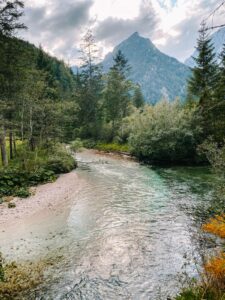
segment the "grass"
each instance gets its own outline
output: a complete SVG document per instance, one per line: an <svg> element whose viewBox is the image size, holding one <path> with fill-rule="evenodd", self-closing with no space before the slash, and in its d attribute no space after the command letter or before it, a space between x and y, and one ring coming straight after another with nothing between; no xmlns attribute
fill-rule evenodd
<svg viewBox="0 0 225 300"><path fill-rule="evenodd" d="M200 275L200 282L196 283L188 288L182 291L174 300L225 300L225 252L222 251L221 253L206 260L203 266L203 270ZM225 231L225 215L223 214L221 215L215 215L213 218L209 219L207 223L202 226L203 231L207 233L215 236L221 238L223 241L223 245L224 247Z"/></svg>
<svg viewBox="0 0 225 300"><path fill-rule="evenodd" d="M31 292L37 289L43 282L44 284L46 270L50 268L56 264L61 260L61 256L56 256L50 259L44 259L34 262L26 261L21 264L14 262L6 262L3 258L0 251L0 300L9 300L16 299L14 300L30 299Z"/></svg>
<svg viewBox="0 0 225 300"><path fill-rule="evenodd" d="M130 154L130 150L128 144L109 143L97 143L97 146L96 144L95 149L100 150L98 151L112 152L121 153L125 153Z"/></svg>
<svg viewBox="0 0 225 300"><path fill-rule="evenodd" d="M6 148L8 158L10 154L9 144L9 140L7 139L6 139ZM22 141L17 140L16 142L16 146L17 148L21 147L23 143L22 142ZM2 168L2 161L0 158L0 168ZM10 164L10 161L9 162Z"/></svg>
<svg viewBox="0 0 225 300"><path fill-rule="evenodd" d="M16 196L25 198L29 196L29 187L37 185L41 183L50 182L54 181L57 177L58 174L67 173L76 168L76 162L70 153L67 149L65 145L59 144L55 144L49 145L45 147L39 148L32 152L26 144L19 144L17 151L17 155L14 159L10 161L8 168L0 168L0 199L2 203L3 197L10 196Z"/></svg>

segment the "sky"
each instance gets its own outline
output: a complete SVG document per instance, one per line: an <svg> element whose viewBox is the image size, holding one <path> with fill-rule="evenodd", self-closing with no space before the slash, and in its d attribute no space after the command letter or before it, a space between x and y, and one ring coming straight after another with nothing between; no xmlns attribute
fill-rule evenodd
<svg viewBox="0 0 225 300"><path fill-rule="evenodd" d="M29 29L21 34L23 38L33 43L37 46L41 45L44 50L71 65L78 64L79 50L84 33L91 27L102 57L114 48L118 44L135 32L139 32L139 34L150 39L161 51L182 61L183 61L193 53L201 21L208 16L221 2L221 0L62 0L25 0L25 14L23 20ZM219 11L213 18L206 19L209 24L213 21L214 25L223 23L224 15ZM224 13L225 8L222 9Z"/></svg>

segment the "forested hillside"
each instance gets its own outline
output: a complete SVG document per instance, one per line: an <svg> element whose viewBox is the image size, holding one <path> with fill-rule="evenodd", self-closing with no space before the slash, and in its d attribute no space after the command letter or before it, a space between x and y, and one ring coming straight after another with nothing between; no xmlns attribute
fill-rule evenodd
<svg viewBox="0 0 225 300"><path fill-rule="evenodd" d="M23 13L24 3L20 1L8 2L2 1L0 8L0 106L0 136L1 164L5 168L1 169L0 180L0 198L5 195L18 195L25 196L29 195L27 186L54 179L57 173L65 172L72 169L75 165L74 161L58 142L61 142L71 138L72 132L74 125L74 116L77 106L72 99L74 87L74 78L70 69L61 61L48 55L41 49L19 39L15 36L17 31L26 29L25 25L19 21Z"/></svg>

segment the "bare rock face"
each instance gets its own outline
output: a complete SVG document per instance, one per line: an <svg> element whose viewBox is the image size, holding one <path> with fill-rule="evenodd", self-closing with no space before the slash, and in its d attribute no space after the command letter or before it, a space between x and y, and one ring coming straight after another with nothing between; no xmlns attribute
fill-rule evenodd
<svg viewBox="0 0 225 300"><path fill-rule="evenodd" d="M189 67L183 64L174 58L168 56L159 51L153 43L148 39L142 37L136 32L116 47L113 51L106 56L102 63L104 72L107 72L113 64L113 58L120 49L128 60L131 67L130 75L130 79L141 86L146 102L151 103L155 103L164 97L168 98L169 100L173 100L177 97L184 99L186 95L187 78L189 77L191 73Z"/></svg>

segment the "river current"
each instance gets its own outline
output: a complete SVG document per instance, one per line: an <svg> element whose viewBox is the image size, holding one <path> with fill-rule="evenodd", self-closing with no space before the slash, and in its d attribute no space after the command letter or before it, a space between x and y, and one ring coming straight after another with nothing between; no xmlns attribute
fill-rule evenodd
<svg viewBox="0 0 225 300"><path fill-rule="evenodd" d="M110 155L96 154L90 150L77 154L79 167L76 171L82 183L82 188L54 219L41 221L28 230L33 232L17 245L19 249L18 256L29 257L58 256L57 263L49 268L45 275L46 279L44 284L31 294L29 299L39 299L118 300L122 299L143 300L148 299L153 300L164 299L177 293L181 287L182 274L186 273L190 276L196 276L194 259L198 258L198 243L194 237L198 234L191 215L192 207L208 199L209 195L209 186L211 175L206 168L179 167L175 168L153 168L141 165L133 160Z"/></svg>

